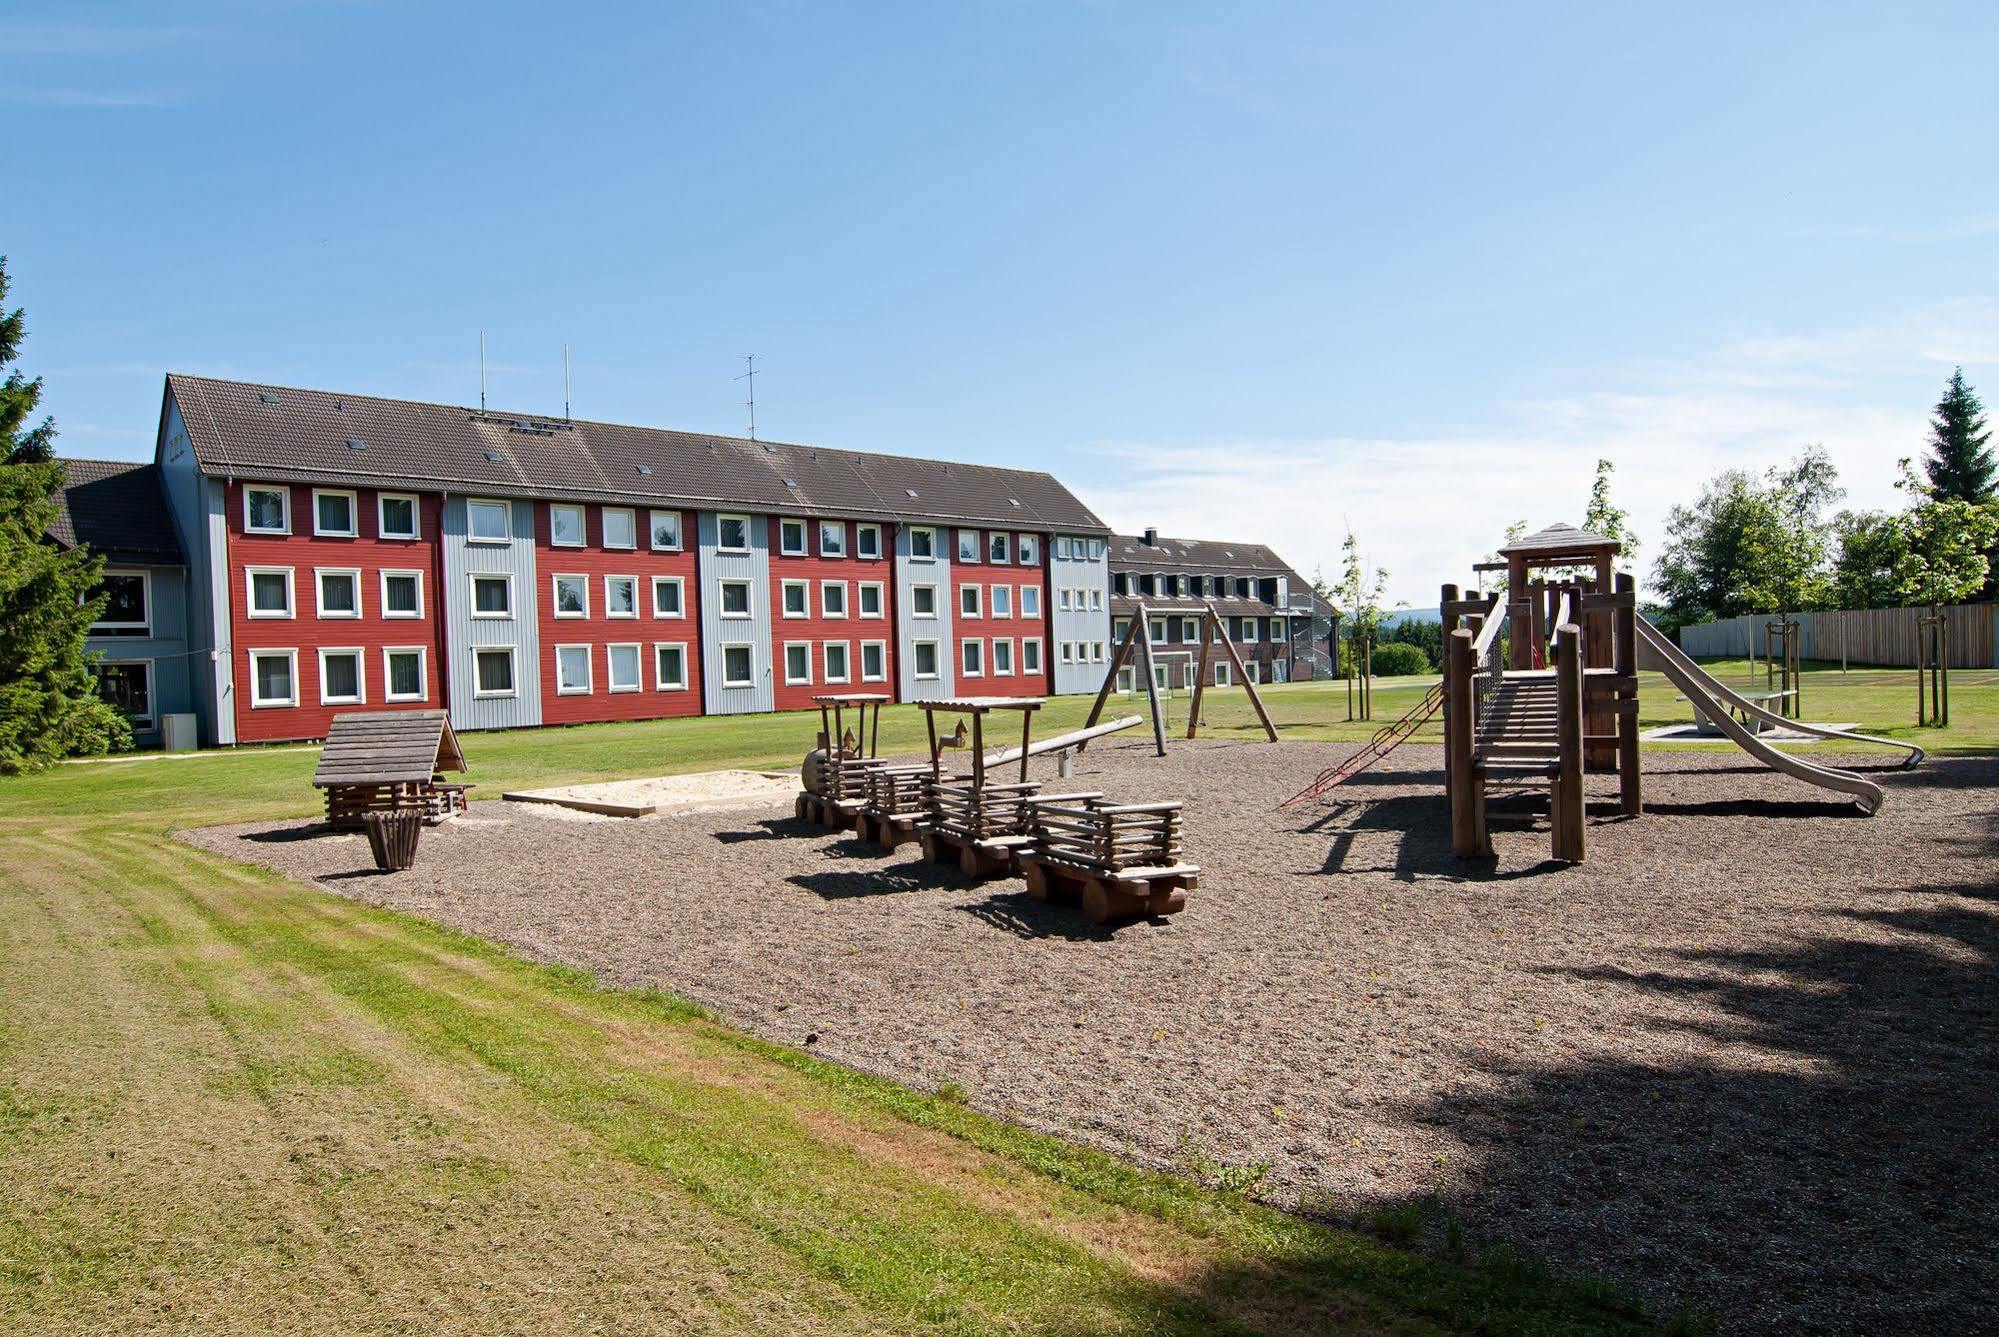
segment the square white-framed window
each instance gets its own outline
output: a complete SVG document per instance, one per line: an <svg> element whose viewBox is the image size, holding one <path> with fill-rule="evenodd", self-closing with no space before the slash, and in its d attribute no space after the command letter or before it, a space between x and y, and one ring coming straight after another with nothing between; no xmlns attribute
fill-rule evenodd
<svg viewBox="0 0 1999 1337"><path fill-rule="evenodd" d="M297 649L257 649L248 651L248 664L253 708L293 707L299 704L296 671Z"/></svg>
<svg viewBox="0 0 1999 1337"><path fill-rule="evenodd" d="M937 587L933 585L913 585L911 589L911 617L916 618L934 618L938 617L937 606Z"/></svg>
<svg viewBox="0 0 1999 1337"><path fill-rule="evenodd" d="M963 616L976 618L982 616L982 587L976 584L967 584L960 586L959 614Z"/></svg>
<svg viewBox="0 0 1999 1337"><path fill-rule="evenodd" d="M560 619L578 619L587 618L589 614L588 579L586 575L572 573L551 575L553 617Z"/></svg>
<svg viewBox="0 0 1999 1337"><path fill-rule="evenodd" d="M366 700L363 660L364 651L357 647L330 647L318 649L319 681L319 699L321 705L341 705L364 704Z"/></svg>
<svg viewBox="0 0 1999 1337"><path fill-rule="evenodd" d="M607 619L636 619L639 615L637 597L638 577L630 575L607 575L603 578L604 586L604 614Z"/></svg>
<svg viewBox="0 0 1999 1337"><path fill-rule="evenodd" d="M1059 587L1057 593L1057 607L1059 611L1069 611L1071 607L1071 592L1069 587Z"/></svg>
<svg viewBox="0 0 1999 1337"><path fill-rule="evenodd" d="M780 522L779 553L784 556L807 556L807 527L804 519L790 518L781 518Z"/></svg>
<svg viewBox="0 0 1999 1337"><path fill-rule="evenodd" d="M1275 643L1285 642L1287 638L1287 624L1283 619L1273 618L1270 623L1270 640Z"/></svg>
<svg viewBox="0 0 1999 1337"><path fill-rule="evenodd" d="M507 620L513 618L512 577L506 574L474 573L469 576L471 592L471 618L484 620Z"/></svg>
<svg viewBox="0 0 1999 1337"><path fill-rule="evenodd" d="M857 556L864 559L877 559L882 555L881 534L881 526L877 524L861 524L856 527L855 546Z"/></svg>
<svg viewBox="0 0 1999 1337"><path fill-rule="evenodd" d="M1071 540L1065 536L1056 536L1053 541L1053 555L1056 559L1065 560L1069 559L1071 555Z"/></svg>
<svg viewBox="0 0 1999 1337"><path fill-rule="evenodd" d="M384 700L391 702L421 701L427 698L427 652L424 646L388 647L383 650L383 676Z"/></svg>
<svg viewBox="0 0 1999 1337"><path fill-rule="evenodd" d="M502 544L511 542L511 503L490 499L468 499L466 505L468 541L477 543Z"/></svg>
<svg viewBox="0 0 1999 1337"><path fill-rule="evenodd" d="M937 536L935 528L923 527L912 527L909 531L909 555L914 560L934 560L937 552Z"/></svg>
<svg viewBox="0 0 1999 1337"><path fill-rule="evenodd" d="M1112 622L1112 634L1114 639L1122 641L1129 629L1130 623L1129 619L1121 618L1114 618Z"/></svg>
<svg viewBox="0 0 1999 1337"><path fill-rule="evenodd" d="M977 638L967 638L961 641L961 671L964 676L972 677L983 676L984 670L984 642Z"/></svg>
<svg viewBox="0 0 1999 1337"><path fill-rule="evenodd" d="M289 534L291 530L290 516L291 494L289 488L245 486L244 491L244 528L247 533L264 534Z"/></svg>
<svg viewBox="0 0 1999 1337"><path fill-rule="evenodd" d="M1258 661L1252 660L1245 663L1245 669L1247 680L1251 683L1258 683L1262 682L1261 673L1261 666Z"/></svg>
<svg viewBox="0 0 1999 1337"><path fill-rule="evenodd" d="M716 521L716 550L720 552L743 553L750 551L751 527L749 516L734 514L718 514Z"/></svg>
<svg viewBox="0 0 1999 1337"><path fill-rule="evenodd" d="M1042 641L1038 638L1024 638L1021 643L1021 661L1023 673L1033 674L1042 672Z"/></svg>
<svg viewBox="0 0 1999 1337"><path fill-rule="evenodd" d="M820 583L820 609L822 617L830 619L844 619L848 617L848 582L839 580L825 580Z"/></svg>
<svg viewBox="0 0 1999 1337"><path fill-rule="evenodd" d="M604 547L608 549L630 550L637 547L636 513L632 508L602 507L600 513Z"/></svg>
<svg viewBox="0 0 1999 1337"><path fill-rule="evenodd" d="M1157 645L1166 643L1168 638L1168 623L1166 618L1160 617L1151 617L1148 624L1148 639L1152 644Z"/></svg>
<svg viewBox="0 0 1999 1337"><path fill-rule="evenodd" d="M419 503L416 496L407 494L379 493L377 499L378 534L381 539L412 540L422 537Z"/></svg>
<svg viewBox="0 0 1999 1337"><path fill-rule="evenodd" d="M1024 618L1039 618L1041 614L1041 590L1039 586L1028 585L1019 587L1020 614Z"/></svg>
<svg viewBox="0 0 1999 1337"><path fill-rule="evenodd" d="M1017 538L1017 559L1019 564L1025 566L1039 565L1039 542L1037 536L1030 534L1019 534Z"/></svg>
<svg viewBox="0 0 1999 1337"><path fill-rule="evenodd" d="M1093 662L1101 663L1106 661L1106 642L1094 642L1092 652Z"/></svg>
<svg viewBox="0 0 1999 1337"><path fill-rule="evenodd" d="M638 643L613 643L606 646L607 678L608 690L613 693L631 693L643 690L642 671L642 646Z"/></svg>
<svg viewBox="0 0 1999 1337"><path fill-rule="evenodd" d="M105 607L90 629L93 634L142 636L150 633L150 573L144 570L124 571L106 569L95 592L104 595Z"/></svg>
<svg viewBox="0 0 1999 1337"><path fill-rule="evenodd" d="M991 652L992 671L994 676L1012 676L1014 672L1014 663L1013 659L1014 641L1006 638L997 638L992 641Z"/></svg>
<svg viewBox="0 0 1999 1337"><path fill-rule="evenodd" d="M99 696L127 717L135 728L152 728L156 722L153 690L154 660L96 660L91 666Z"/></svg>
<svg viewBox="0 0 1999 1337"><path fill-rule="evenodd" d="M1199 619L1192 617L1182 617L1181 622L1181 639L1183 643L1192 644L1198 643L1200 636L1200 624Z"/></svg>
<svg viewBox="0 0 1999 1337"><path fill-rule="evenodd" d="M1012 587L1004 585L995 585L990 588L989 595L990 616L996 619L1009 619L1013 616L1012 609Z"/></svg>
<svg viewBox="0 0 1999 1337"><path fill-rule="evenodd" d="M655 643L654 648L655 672L655 691L683 691L687 689L687 648L684 642L671 643Z"/></svg>
<svg viewBox="0 0 1999 1337"><path fill-rule="evenodd" d="M724 619L748 619L752 617L751 582L747 580L729 579L718 582L718 604L719 616Z"/></svg>
<svg viewBox="0 0 1999 1337"><path fill-rule="evenodd" d="M656 551L680 551L683 546L683 519L681 511L655 509L649 512L649 540L651 548Z"/></svg>
<svg viewBox="0 0 1999 1337"><path fill-rule="evenodd" d="M882 582L861 582L857 587L858 605L858 617L865 619L878 619L884 617L884 586Z"/></svg>
<svg viewBox="0 0 1999 1337"><path fill-rule="evenodd" d="M489 698L512 697L516 695L515 650L511 647L486 647L473 650L474 686L474 697Z"/></svg>
<svg viewBox="0 0 1999 1337"><path fill-rule="evenodd" d="M1253 617L1245 617L1243 621L1243 635L1242 640L1247 644L1257 643L1260 638L1260 619Z"/></svg>
<svg viewBox="0 0 1999 1337"><path fill-rule="evenodd" d="M1097 587L1092 587L1088 590L1090 611L1101 611L1104 607L1104 593L1102 589Z"/></svg>
<svg viewBox="0 0 1999 1337"><path fill-rule="evenodd" d="M939 678L939 643L934 640L919 640L912 643L912 673L915 678L921 680L934 680Z"/></svg>
<svg viewBox="0 0 1999 1337"><path fill-rule="evenodd" d="M726 688L747 688L755 686L752 646L746 643L727 643L721 646L722 658L722 685Z"/></svg>
<svg viewBox="0 0 1999 1337"><path fill-rule="evenodd" d="M384 570L380 573L381 591L381 616L391 619L416 619L424 616L423 589L423 573L419 570Z"/></svg>
<svg viewBox="0 0 1999 1337"><path fill-rule="evenodd" d="M845 521L831 520L821 520L818 525L820 555L828 557L843 557L847 555L847 530Z"/></svg>
<svg viewBox="0 0 1999 1337"><path fill-rule="evenodd" d="M1063 641L1059 643L1059 662L1066 664L1074 663L1074 642Z"/></svg>
<svg viewBox="0 0 1999 1337"><path fill-rule="evenodd" d="M780 593L780 616L787 619L801 619L810 617L810 581L798 579L786 579L781 582Z"/></svg>
<svg viewBox="0 0 1999 1337"><path fill-rule="evenodd" d="M866 682L882 682L887 680L886 662L887 658L886 641L865 641L860 645L861 665L861 681Z"/></svg>
<svg viewBox="0 0 1999 1337"><path fill-rule="evenodd" d="M809 642L785 642L782 648L784 671L784 680L787 685L809 685L813 682L812 647Z"/></svg>
<svg viewBox="0 0 1999 1337"><path fill-rule="evenodd" d="M551 545L558 547L584 547L587 541L586 509L583 505L555 504L551 503L549 507Z"/></svg>
<svg viewBox="0 0 1999 1337"><path fill-rule="evenodd" d="M1007 533L995 531L987 535L987 553L989 562L1004 563L1010 561L1010 537Z"/></svg>
<svg viewBox="0 0 1999 1337"><path fill-rule="evenodd" d="M1214 685L1218 687L1227 687L1232 685L1230 665L1225 660L1216 662L1213 666L1213 675Z"/></svg>
<svg viewBox="0 0 1999 1337"><path fill-rule="evenodd" d="M1099 561L1103 559L1107 550L1107 542L1101 538L1092 538L1087 541L1087 549L1086 556L1089 561Z"/></svg>
<svg viewBox="0 0 1999 1337"><path fill-rule="evenodd" d="M247 615L253 619L291 618L295 616L294 583L294 569L290 567L246 567Z"/></svg>
<svg viewBox="0 0 1999 1337"><path fill-rule="evenodd" d="M828 642L823 645L823 680L829 684L844 684L851 681L851 648L848 642Z"/></svg>
<svg viewBox="0 0 1999 1337"><path fill-rule="evenodd" d="M1186 597L1189 593L1188 577L1184 574L1173 576L1174 594L1180 597Z"/></svg>
<svg viewBox="0 0 1999 1337"><path fill-rule="evenodd" d="M558 695L578 695L591 694L593 687L593 660L592 647L587 644L558 644L555 648L556 686Z"/></svg>
<svg viewBox="0 0 1999 1337"><path fill-rule="evenodd" d="M981 532L976 530L961 529L957 531L957 547L956 552L957 560L962 563L976 563L983 560L981 548Z"/></svg>
<svg viewBox="0 0 1999 1337"><path fill-rule="evenodd" d="M657 619L681 619L685 617L684 578L677 576L653 576L651 580L653 617Z"/></svg>

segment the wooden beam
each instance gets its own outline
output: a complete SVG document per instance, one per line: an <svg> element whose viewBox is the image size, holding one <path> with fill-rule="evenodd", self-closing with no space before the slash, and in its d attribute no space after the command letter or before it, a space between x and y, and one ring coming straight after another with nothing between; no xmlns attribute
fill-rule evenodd
<svg viewBox="0 0 1999 1337"><path fill-rule="evenodd" d="M1149 632L1150 615L1147 606L1140 604L1133 629L1144 628L1144 634L1138 642L1139 653L1151 715L1156 755L1165 756L1165 728L1154 672L1154 663Z"/></svg>
<svg viewBox="0 0 1999 1337"><path fill-rule="evenodd" d="M1134 637L1143 626L1143 605L1139 617L1135 617L1128 627L1125 635L1119 642L1094 703L1084 725L1085 729L1093 728L1099 720L1116 677L1131 655ZM1080 753L1086 747L1085 743L1077 748Z"/></svg>
<svg viewBox="0 0 1999 1337"><path fill-rule="evenodd" d="M1551 798L1551 826L1552 858L1576 864L1585 861L1586 845L1584 816L1582 662L1581 630L1574 623L1564 623L1556 629L1555 661L1557 692L1558 765Z"/></svg>
<svg viewBox="0 0 1999 1337"><path fill-rule="evenodd" d="M1210 616L1216 618L1221 643L1232 662L1236 673L1243 682L1254 710L1266 733L1268 741L1278 742L1278 733L1261 700L1256 684L1247 672L1243 661L1230 638L1219 627L1219 616L1215 611L1211 602L1205 605Z"/></svg>
<svg viewBox="0 0 1999 1337"><path fill-rule="evenodd" d="M1447 640L1445 650L1444 701L1446 745L1446 782L1454 853L1465 858L1484 857L1491 853L1484 817L1484 805L1473 756L1475 699L1473 633L1466 629L1456 629Z"/></svg>
<svg viewBox="0 0 1999 1337"><path fill-rule="evenodd" d="M1197 667L1186 737L1194 739L1200 722L1204 688L1208 677L1210 655L1214 640L1221 632L1215 612L1211 605L1206 611L1202 620L1202 637L1200 654Z"/></svg>
<svg viewBox="0 0 1999 1337"><path fill-rule="evenodd" d="M1612 610L1616 681L1619 685L1616 718L1617 744L1617 768L1620 786L1620 812L1634 818L1642 813L1642 783L1637 685L1635 581L1629 573L1619 573L1614 577L1616 602Z"/></svg>

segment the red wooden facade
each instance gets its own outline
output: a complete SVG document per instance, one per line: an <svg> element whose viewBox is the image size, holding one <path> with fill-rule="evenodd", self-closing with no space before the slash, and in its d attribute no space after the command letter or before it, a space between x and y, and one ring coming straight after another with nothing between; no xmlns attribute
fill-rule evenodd
<svg viewBox="0 0 1999 1337"><path fill-rule="evenodd" d="M865 526L875 535L875 557L859 556L861 523L790 516L768 517L770 539L770 596L774 707L780 711L810 708L812 696L834 692L893 691L896 678L896 625L892 527L884 525ZM872 670L870 646L879 648L879 673ZM797 660L802 651L805 671L801 682Z"/></svg>

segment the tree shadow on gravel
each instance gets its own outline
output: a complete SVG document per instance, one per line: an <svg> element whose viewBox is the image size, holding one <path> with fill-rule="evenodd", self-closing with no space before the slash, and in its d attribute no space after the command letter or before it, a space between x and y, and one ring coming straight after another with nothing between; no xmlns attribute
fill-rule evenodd
<svg viewBox="0 0 1999 1337"><path fill-rule="evenodd" d="M1999 1071L1999 913L1962 905L1830 911L1823 935L1793 945L1737 952L1680 951L1672 969L1545 967L1580 983L1621 1012L1632 998L1657 1004L1629 1026L1625 1054L1543 1066L1488 1058L1462 1087L1403 1109L1410 1122L1446 1129L1470 1154L1457 1183L1440 1194L1441 1210L1471 1237L1515 1237L1563 1266L1623 1278L1667 1310L1687 1306L1717 1315L1725 1329L1751 1331L1961 1332L1999 1329L1999 1251L1990 1246L1999 1226L1999 1125L1992 1102Z"/></svg>

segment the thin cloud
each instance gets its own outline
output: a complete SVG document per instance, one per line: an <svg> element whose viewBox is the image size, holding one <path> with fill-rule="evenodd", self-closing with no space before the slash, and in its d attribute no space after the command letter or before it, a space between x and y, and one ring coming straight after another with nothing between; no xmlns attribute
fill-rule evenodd
<svg viewBox="0 0 1999 1337"><path fill-rule="evenodd" d="M0 55L55 57L107 57L149 52L188 42L201 35L196 29L161 27L117 27L77 24L12 24L0 30Z"/></svg>
<svg viewBox="0 0 1999 1337"><path fill-rule="evenodd" d="M0 101L10 105L73 110L127 110L168 108L179 104L183 97L178 93L154 91L111 91L71 88L0 88Z"/></svg>

